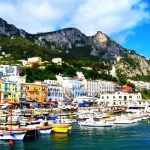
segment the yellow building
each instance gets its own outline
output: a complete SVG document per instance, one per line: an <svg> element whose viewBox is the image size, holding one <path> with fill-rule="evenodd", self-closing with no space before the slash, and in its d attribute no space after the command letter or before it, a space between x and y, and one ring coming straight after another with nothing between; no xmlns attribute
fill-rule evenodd
<svg viewBox="0 0 150 150"><path fill-rule="evenodd" d="M15 103L20 101L18 101L18 97L17 92L18 94L17 90L17 86L16 82L12 82L3 80L0 80L0 103Z"/></svg>
<svg viewBox="0 0 150 150"><path fill-rule="evenodd" d="M29 83L21 84L20 94L20 98L23 98L27 100L28 101L32 101L30 102L35 101L37 101L39 103L43 103L47 102L47 98L48 94L46 93L48 93L48 89L47 85L43 84L39 82L34 82L36 83Z"/></svg>

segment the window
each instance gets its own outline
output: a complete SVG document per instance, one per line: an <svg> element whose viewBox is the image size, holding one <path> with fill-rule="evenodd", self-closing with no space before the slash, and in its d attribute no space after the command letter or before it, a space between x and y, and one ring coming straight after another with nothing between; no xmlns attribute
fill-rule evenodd
<svg viewBox="0 0 150 150"><path fill-rule="evenodd" d="M8 97L8 95L4 95L4 99L7 99Z"/></svg>

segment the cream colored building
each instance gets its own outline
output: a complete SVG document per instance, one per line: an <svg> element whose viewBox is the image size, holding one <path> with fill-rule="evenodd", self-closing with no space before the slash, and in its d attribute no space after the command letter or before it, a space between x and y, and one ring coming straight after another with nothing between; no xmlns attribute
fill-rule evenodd
<svg viewBox="0 0 150 150"><path fill-rule="evenodd" d="M98 100L97 99L98 104L102 104L108 106L127 106L135 104L140 101L142 101L142 98L141 93L127 93L119 91L114 93L101 94Z"/></svg>
<svg viewBox="0 0 150 150"><path fill-rule="evenodd" d="M42 59L39 57L30 57L32 58L28 58L27 62L30 66L30 63L32 66L33 63L37 63L41 64L42 63Z"/></svg>
<svg viewBox="0 0 150 150"><path fill-rule="evenodd" d="M52 62L57 64L58 65L62 65L62 58L54 58L53 57Z"/></svg>

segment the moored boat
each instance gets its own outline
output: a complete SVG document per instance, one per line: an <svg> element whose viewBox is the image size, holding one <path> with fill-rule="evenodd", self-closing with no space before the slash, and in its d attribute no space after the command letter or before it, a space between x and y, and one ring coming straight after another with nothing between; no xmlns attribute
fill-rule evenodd
<svg viewBox="0 0 150 150"><path fill-rule="evenodd" d="M51 133L51 127L43 127L45 128L42 127L37 129L39 130L41 135L50 135Z"/></svg>
<svg viewBox="0 0 150 150"><path fill-rule="evenodd" d="M79 122L77 123L81 126L92 127L112 127L113 123L109 122L107 122L104 120L94 121L94 119L92 118L88 118L90 119L86 119L86 121Z"/></svg>
<svg viewBox="0 0 150 150"><path fill-rule="evenodd" d="M4 131L1 131L0 134L0 140L23 140L25 136L26 132L24 131L15 131L11 132L7 131L8 132Z"/></svg>
<svg viewBox="0 0 150 150"><path fill-rule="evenodd" d="M59 133L67 133L70 129L71 131L72 126L69 124L55 124L51 125L52 127L52 132Z"/></svg>

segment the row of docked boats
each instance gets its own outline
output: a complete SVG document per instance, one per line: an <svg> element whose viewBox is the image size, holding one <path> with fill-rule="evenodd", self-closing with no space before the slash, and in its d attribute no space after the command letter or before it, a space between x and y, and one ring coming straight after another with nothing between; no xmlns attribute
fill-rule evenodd
<svg viewBox="0 0 150 150"><path fill-rule="evenodd" d="M140 114L127 114L129 115L125 114L127 115L111 116L106 117L102 118L98 118L100 119L90 117L90 118L83 120L78 121L78 123L80 126L93 127L109 127L116 126L127 125L136 123L142 120L150 118L149 117L149 115L145 114L146 115Z"/></svg>
<svg viewBox="0 0 150 150"><path fill-rule="evenodd" d="M0 129L0 140L22 140L27 137L31 137L38 136L46 134L49 135L53 132L62 133L67 133L71 130L73 122L74 123L78 123L78 125L88 127L108 127L124 125L133 124L143 119L147 119L149 117L148 113L139 113L119 115L110 115L106 113L101 112L96 109L93 109L89 108L91 109L82 110L77 112L75 116L74 114L69 118L68 116L61 113L57 114L49 114L46 118L46 116L39 115L33 116L33 113L27 115L19 114L12 113L12 115L8 114L4 114L4 113L0 115L0 124L1 122Z"/></svg>
<svg viewBox="0 0 150 150"><path fill-rule="evenodd" d="M43 117L39 119L36 119L37 115L36 117L31 115L28 117L26 117L10 113L6 114L1 114L0 119L1 119L0 126L0 140L22 140L25 138L34 137L47 134L48 135L49 135L53 132L58 133L69 133L67 132L71 130L72 124L71 126L71 121L73 122L73 120L69 120L69 118L67 122L67 118L63 117L62 118L62 119L58 117L54 120L47 120L47 118L43 119Z"/></svg>
<svg viewBox="0 0 150 150"><path fill-rule="evenodd" d="M68 133L68 131L70 131L72 127L71 124L49 124L46 122L45 121L43 125L43 123L37 124L33 124L33 123L26 126L20 126L18 127L12 126L12 129L8 128L10 127L6 125L4 126L0 126L0 140L23 140L25 138L36 137L42 135L49 135L52 133L50 132L59 133Z"/></svg>

